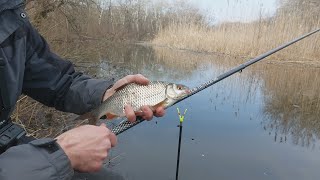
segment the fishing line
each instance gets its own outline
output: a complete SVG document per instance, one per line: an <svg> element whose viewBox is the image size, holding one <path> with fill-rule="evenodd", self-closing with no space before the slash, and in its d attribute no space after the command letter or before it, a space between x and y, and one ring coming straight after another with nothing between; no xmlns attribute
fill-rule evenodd
<svg viewBox="0 0 320 180"><path fill-rule="evenodd" d="M271 55L295 43L307 37L320 31L320 29L318 29L311 32L293 40L289 42L271 50L265 53L260 55L255 58L248 61L224 73L214 79L207 82L199 86L192 89L191 90L189 95L179 100L175 103L173 105L184 100L184 99L188 98L197 93L209 87L226 78L238 72L240 72L247 67ZM135 122L131 122L127 121L121 123L112 129L111 131L117 135L118 135L127 130L135 126L144 121L144 119L138 116Z"/></svg>

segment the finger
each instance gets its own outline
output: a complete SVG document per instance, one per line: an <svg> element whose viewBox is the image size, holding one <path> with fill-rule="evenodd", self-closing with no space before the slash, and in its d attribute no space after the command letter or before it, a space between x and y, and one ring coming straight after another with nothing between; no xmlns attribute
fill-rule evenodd
<svg viewBox="0 0 320 180"><path fill-rule="evenodd" d="M130 83L135 83L143 85L145 85L149 84L149 80L147 78L140 74L135 74L137 75L129 75L117 81L112 87L112 88L107 90L104 95L103 100L104 101L108 98L113 94L115 93L116 89Z"/></svg>
<svg viewBox="0 0 320 180"><path fill-rule="evenodd" d="M150 82L149 81L147 78L140 74L135 74L137 75L129 75L119 80L114 84L113 88L116 89L126 84L132 83L136 83L144 85L146 85Z"/></svg>
<svg viewBox="0 0 320 180"><path fill-rule="evenodd" d="M145 115L143 111L141 110L136 112L135 111L135 115L141 117L143 117Z"/></svg>
<svg viewBox="0 0 320 180"><path fill-rule="evenodd" d="M129 75L125 77L127 80L127 82L132 83L134 82L135 83L143 85L147 85L149 82L149 80L147 78L140 74L135 74L137 75Z"/></svg>
<svg viewBox="0 0 320 180"><path fill-rule="evenodd" d="M141 108L144 114L143 118L147 120L151 120L153 116L153 111L149 108L151 107L145 106L144 106Z"/></svg>
<svg viewBox="0 0 320 180"><path fill-rule="evenodd" d="M162 107L158 107L155 111L154 115L157 117L161 117L165 115L165 111L164 107L160 106Z"/></svg>
<svg viewBox="0 0 320 180"><path fill-rule="evenodd" d="M125 113L127 118L130 122L134 122L136 120L136 116L134 112L132 107L130 105L126 105L125 108Z"/></svg>
<svg viewBox="0 0 320 180"><path fill-rule="evenodd" d="M129 83L127 79L125 78L127 77L123 78L117 81L112 87L113 88L108 89L105 93L103 98L103 102L104 101L115 93L118 88L123 86L124 85Z"/></svg>
<svg viewBox="0 0 320 180"><path fill-rule="evenodd" d="M115 147L117 144L117 138L115 134L114 133L110 133L109 138L110 138L111 146L111 147Z"/></svg>
<svg viewBox="0 0 320 180"><path fill-rule="evenodd" d="M105 123L101 123L100 127L107 127Z"/></svg>
<svg viewBox="0 0 320 180"><path fill-rule="evenodd" d="M116 89L126 84L130 83L127 78L127 76L119 80L113 85L113 89Z"/></svg>

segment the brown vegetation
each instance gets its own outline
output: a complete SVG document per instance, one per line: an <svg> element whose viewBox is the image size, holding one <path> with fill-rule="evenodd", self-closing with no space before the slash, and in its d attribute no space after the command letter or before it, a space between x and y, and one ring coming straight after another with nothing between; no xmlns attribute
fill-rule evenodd
<svg viewBox="0 0 320 180"><path fill-rule="evenodd" d="M199 51L224 53L239 56L256 56L305 33L320 27L320 20L319 16L320 6L320 1L304 0L287 0L281 2L280 7L274 17L265 19L261 18L253 22L247 23L224 23L210 27L206 24L182 23L173 23L162 29L153 41L154 44L165 45L172 47L184 49L189 49ZM277 54L277 58L298 60L305 59L319 62L320 56L320 34L311 37Z"/></svg>
<svg viewBox="0 0 320 180"><path fill-rule="evenodd" d="M33 24L48 41L52 44L60 46L71 41L78 40L93 40L116 41L135 41L150 40L157 34L159 30L164 28L173 22L188 22L187 15L194 15L194 21L200 22L204 21L202 16L193 8L182 2L174 4L175 8L165 1L156 2L149 0L107 0L105 1L93 0L28 0L26 9Z"/></svg>
<svg viewBox="0 0 320 180"><path fill-rule="evenodd" d="M12 120L16 123L21 125L26 131L28 135L39 138L44 137L55 137L60 134L65 130L73 126L70 120L72 117L74 120L75 116L73 114L67 113L58 112L52 108L49 108L40 103L37 102L26 96L22 96L17 102L15 111L12 116Z"/></svg>
<svg viewBox="0 0 320 180"><path fill-rule="evenodd" d="M254 22L244 23L224 23L214 26L210 26L205 17L195 8L182 1L177 1L173 3L166 1L138 0L109 0L105 1L95 0L27 0L27 10L32 22L59 54L68 55L69 52L74 50L68 44L76 42L81 43L94 40L96 42L99 40L110 42L145 41L151 40L155 44L167 46L182 49L188 49L203 52L215 52L235 55L238 56L255 56L294 38L312 30L320 27L320 19L319 14L320 8L320 2L312 0L280 0L279 8L274 16L266 19L262 17ZM309 60L318 61L320 56L320 36L316 35L277 54L280 59Z"/></svg>

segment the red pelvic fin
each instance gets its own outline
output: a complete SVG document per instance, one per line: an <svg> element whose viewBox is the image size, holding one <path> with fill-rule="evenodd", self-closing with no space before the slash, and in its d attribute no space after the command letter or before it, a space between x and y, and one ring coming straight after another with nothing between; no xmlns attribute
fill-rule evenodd
<svg viewBox="0 0 320 180"><path fill-rule="evenodd" d="M118 117L118 116L111 113L107 113L106 115L106 119L111 120L117 117Z"/></svg>

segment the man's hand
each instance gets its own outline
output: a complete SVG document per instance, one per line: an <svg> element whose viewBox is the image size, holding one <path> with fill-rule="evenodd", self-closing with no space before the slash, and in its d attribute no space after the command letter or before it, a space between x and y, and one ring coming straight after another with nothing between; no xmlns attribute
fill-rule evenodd
<svg viewBox="0 0 320 180"><path fill-rule="evenodd" d="M117 139L114 133L113 133L103 124L99 126L86 125L70 130L62 134L56 138L58 143L64 151L68 157L74 170L77 170L81 172L92 172L99 171L102 167L104 161L108 155L108 151L117 144Z"/></svg>
<svg viewBox="0 0 320 180"><path fill-rule="evenodd" d="M151 120L153 117L153 115L160 117L164 115L165 113L165 111L163 107L157 107L159 108L153 110L148 106L143 106L141 109L142 112L139 112L135 113L130 105L127 105L125 108L125 112L126 116L129 121L133 122L136 120L136 116L140 116L145 119L147 120ZM149 82L149 80L147 78L140 74L136 74L138 75L129 75L117 81L113 86L113 87L107 90L104 95L103 101L104 101L108 98L113 94L114 94L116 89L127 84L131 83L135 83L143 85L147 85Z"/></svg>

